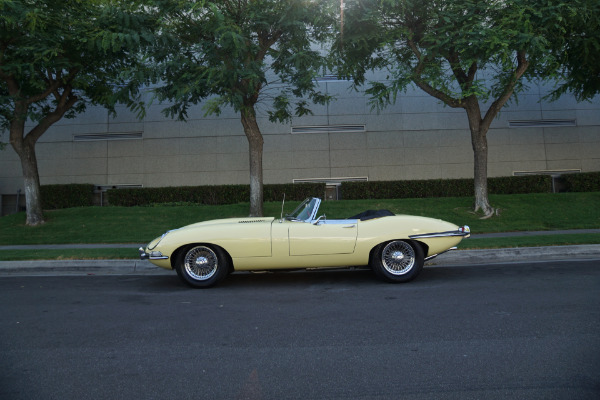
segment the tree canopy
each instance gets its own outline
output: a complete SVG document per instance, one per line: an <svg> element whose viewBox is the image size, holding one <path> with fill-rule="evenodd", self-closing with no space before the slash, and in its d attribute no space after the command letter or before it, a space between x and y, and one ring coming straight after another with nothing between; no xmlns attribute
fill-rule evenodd
<svg viewBox="0 0 600 400"><path fill-rule="evenodd" d="M492 121L504 105L534 79L556 80L552 99L571 91L579 101L600 94L600 3L596 0L428 0L346 0L342 11L338 0L177 0L0 0L0 128L9 131L9 142L21 159L26 192L28 225L43 222L34 144L56 121L82 113L88 105L101 105L114 114L116 103L124 103L142 115L144 110L140 95L141 86L153 81L158 99L173 102L164 110L168 116L185 120L190 105L203 104L207 114L219 114L228 106L238 113L249 144L250 161L251 215L262 215L262 154L263 140L257 119L263 111L270 121L284 122L295 116L310 114L311 105L329 102L329 96L320 92L314 78L330 66L346 77L352 77L357 85L366 84L368 70L385 71L386 80L369 82L367 92L375 109L387 106L412 83L448 106L466 110L475 158L476 205L487 214L493 211L487 200L487 131ZM328 45L331 40L335 41L328 66L320 46ZM333 40L334 27L341 28Z"/></svg>
<svg viewBox="0 0 600 400"><path fill-rule="evenodd" d="M167 11L162 33L170 39L171 46L157 48L154 57L160 67L160 79L162 84L156 91L159 100L169 99L174 103L164 111L167 115L183 120L187 119L187 111L190 105L202 103L207 114L219 115L224 107L230 107L238 113L249 144L250 161L251 215L262 216L262 152L263 140L257 120L257 104L263 104L268 120L281 122L289 120L292 116L309 114L311 103L323 104L329 97L320 92L314 79L325 63L325 54L319 51L318 43L324 36L331 24L328 3L305 0L222 0L205 2L183 1Z"/></svg>
<svg viewBox="0 0 600 400"><path fill-rule="evenodd" d="M547 38L552 45L553 53L553 58L559 66L557 85L551 94L551 99L555 100L565 93L572 93L578 101L589 100L600 93L600 2L596 0L576 0L567 2L556 2L555 7L560 7L563 11L555 16L556 20L547 33ZM542 76L553 75L553 65L549 64L546 68L542 68L540 72Z"/></svg>
<svg viewBox="0 0 600 400"><path fill-rule="evenodd" d="M108 0L0 0L0 127L8 130L10 143L20 157L24 175L27 210L27 223L33 225L43 222L36 157L34 145L50 126L62 118L71 118L84 111L89 104L100 105L113 112L116 104L121 102L140 112L138 73L142 73L144 67L141 49L153 40L152 19L141 2L115 2Z"/></svg>
<svg viewBox="0 0 600 400"><path fill-rule="evenodd" d="M489 204L487 192L487 132L493 120L508 101L528 84L527 79L561 79L565 61L559 50L571 45L572 41L566 31L573 27L575 13L587 0L569 2L553 0L505 0L501 1L457 0L348 0L343 37L339 35L334 50L337 59L342 60L338 67L341 74L352 77L357 85L366 83L367 72L372 69L386 72L386 80L368 82L367 94L371 96L371 104L378 109L396 101L397 96L413 84L450 107L465 109L469 123L474 153L475 210L482 209L487 217L495 211Z"/></svg>

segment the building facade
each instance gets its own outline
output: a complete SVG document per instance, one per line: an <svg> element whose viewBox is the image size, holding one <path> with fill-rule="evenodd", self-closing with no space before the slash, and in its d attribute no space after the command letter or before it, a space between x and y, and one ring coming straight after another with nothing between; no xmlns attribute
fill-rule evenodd
<svg viewBox="0 0 600 400"><path fill-rule="evenodd" d="M337 98L328 105L314 107L312 116L296 118L289 124L270 123L265 113L258 116L264 139L264 183L285 183L311 180L337 182L350 179L373 180L401 180L450 178L468 178L473 176L473 154L466 112L462 109L451 109L417 88L399 96L396 103L379 112L372 111L365 94L351 90L348 81L326 80L319 83L325 91ZM229 184L245 184L249 182L248 144L238 115L230 110L217 117L204 115L201 104L190 111L187 123L168 119L161 112L165 105L153 104L142 121L125 108L118 109L116 118L110 117L105 109L92 107L74 119L59 121L41 138L36 147L41 184L89 183L102 187L148 187ZM529 91L519 94L518 103L513 101L501 111L488 132L490 177L535 173L586 172L600 170L600 98L578 104L572 97L564 96L554 103L543 100L549 88L531 84ZM9 145L0 154L0 194L3 215L15 210L17 197L23 190L20 160ZM3 141L7 142L8 133L4 133Z"/></svg>

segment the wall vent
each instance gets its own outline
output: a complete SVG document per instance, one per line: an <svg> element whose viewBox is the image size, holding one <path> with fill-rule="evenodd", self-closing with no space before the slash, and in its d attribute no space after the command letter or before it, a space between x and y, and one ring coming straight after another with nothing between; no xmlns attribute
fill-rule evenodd
<svg viewBox="0 0 600 400"><path fill-rule="evenodd" d="M322 133L339 133L362 132L366 132L366 125L362 124L358 124L356 125L325 125L303 126L292 126L291 131L292 134L299 134Z"/></svg>
<svg viewBox="0 0 600 400"><path fill-rule="evenodd" d="M546 170L524 171L513 171L513 176L518 176L539 175L550 175L555 176L565 174L581 173L581 169L559 169L555 170Z"/></svg>
<svg viewBox="0 0 600 400"><path fill-rule="evenodd" d="M341 78L336 74L325 74L323 75L315 78L315 81L320 82L347 82L350 80L347 78Z"/></svg>
<svg viewBox="0 0 600 400"><path fill-rule="evenodd" d="M131 140L142 139L143 132L139 131L140 132L115 133L109 133L87 134L73 135L73 141L102 141L125 140Z"/></svg>
<svg viewBox="0 0 600 400"><path fill-rule="evenodd" d="M139 188L143 188L143 184L128 184L124 183L126 184L105 184L95 185L95 190L98 191L106 191L112 189L124 189Z"/></svg>
<svg viewBox="0 0 600 400"><path fill-rule="evenodd" d="M535 128L558 127L573 127L577 126L575 119L543 119L539 120L515 120L509 121L509 128Z"/></svg>
<svg viewBox="0 0 600 400"><path fill-rule="evenodd" d="M293 179L293 184L302 183L318 183L335 184L339 184L343 182L360 181L367 181L370 179L366 176L361 177L343 177L321 178L303 178Z"/></svg>
<svg viewBox="0 0 600 400"><path fill-rule="evenodd" d="M325 200L338 200L342 199L341 192L341 186L343 182L365 182L369 181L368 176L360 176L356 177L352 177L312 178L305 178L293 179L293 184L304 183L325 183Z"/></svg>

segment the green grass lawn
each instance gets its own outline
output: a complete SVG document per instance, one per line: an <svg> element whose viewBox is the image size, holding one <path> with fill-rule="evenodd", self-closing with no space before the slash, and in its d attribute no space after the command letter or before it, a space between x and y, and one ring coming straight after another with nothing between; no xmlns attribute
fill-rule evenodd
<svg viewBox="0 0 600 400"><path fill-rule="evenodd" d="M106 248L102 249L53 249L15 250L0 250L0 261L46 260L89 260L110 259L139 259L139 254L137 250L133 248L129 249L125 248Z"/></svg>
<svg viewBox="0 0 600 400"><path fill-rule="evenodd" d="M594 244L600 244L600 234L566 234L562 235L547 235L519 237L485 238L480 239L474 238L463 240L458 247L463 250L470 249L489 249L515 247L531 247L546 246L569 245Z"/></svg>
<svg viewBox="0 0 600 400"><path fill-rule="evenodd" d="M322 204L320 214L325 213L328 218L346 218L367 209L388 209L395 213L427 216L446 220L459 225L468 224L474 233L593 228L600 228L600 192L587 193L534 194L522 195L493 195L489 197L493 206L500 209L500 215L484 221L471 211L472 198L442 198L345 201L329 201ZM219 206L189 205L181 206L128 207L91 207L49 211L45 213L48 222L35 228L26 226L24 212L0 218L0 245L102 243L145 243L169 230L192 223L210 219L247 216L249 208L247 203ZM281 203L265 203L265 216L280 217ZM298 202L288 202L285 206L285 212L291 212Z"/></svg>

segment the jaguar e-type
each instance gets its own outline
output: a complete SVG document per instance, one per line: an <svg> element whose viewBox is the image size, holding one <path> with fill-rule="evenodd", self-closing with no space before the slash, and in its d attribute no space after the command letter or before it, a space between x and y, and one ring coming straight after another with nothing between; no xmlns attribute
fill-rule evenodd
<svg viewBox="0 0 600 400"><path fill-rule="evenodd" d="M386 210L369 210L346 219L327 219L325 215L317 216L321 202L320 198L307 198L293 212L278 219L272 217L256 218L234 218L206 221L169 231L149 243L146 248L139 249L141 259L147 259L154 264L165 269L174 269L183 281L192 287L210 287L222 281L231 271L255 271L351 267L365 266L371 268L377 277L388 282L406 282L415 278L421 271L425 261L454 248L462 239L470 236L469 226L460 227L442 220L418 216L396 215Z"/></svg>

